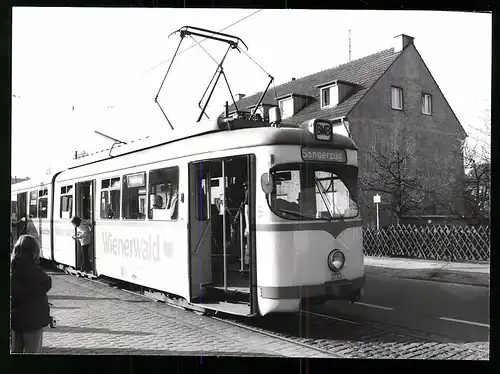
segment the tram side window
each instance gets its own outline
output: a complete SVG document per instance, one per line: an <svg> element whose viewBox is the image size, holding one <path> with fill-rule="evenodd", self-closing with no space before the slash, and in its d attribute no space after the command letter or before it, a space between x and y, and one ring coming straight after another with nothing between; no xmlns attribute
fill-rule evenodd
<svg viewBox="0 0 500 374"><path fill-rule="evenodd" d="M15 196L11 198L15 200L11 200L11 219L12 221L16 221L17 219L17 196Z"/></svg>
<svg viewBox="0 0 500 374"><path fill-rule="evenodd" d="M44 190L40 190L38 196L39 194L38 206L39 218L47 218L48 216L48 189L42 189Z"/></svg>
<svg viewBox="0 0 500 374"><path fill-rule="evenodd" d="M146 201L146 172L141 172L123 176L123 190L122 213L122 218L127 219L145 219Z"/></svg>
<svg viewBox="0 0 500 374"><path fill-rule="evenodd" d="M178 215L178 197L179 175L179 167L171 167L162 169L152 170L149 173L149 194L150 198L149 203L148 218L154 220L176 220Z"/></svg>
<svg viewBox="0 0 500 374"><path fill-rule="evenodd" d="M120 215L120 177L102 180L101 185L101 203L100 218L105 219L119 219Z"/></svg>
<svg viewBox="0 0 500 374"><path fill-rule="evenodd" d="M63 187L61 188L60 209L60 218L67 219L73 218L72 217L72 211L73 201L72 190L72 186L66 186L68 187Z"/></svg>
<svg viewBox="0 0 500 374"><path fill-rule="evenodd" d="M37 218L37 213L38 195L38 191L31 191L30 194L29 216L29 218Z"/></svg>

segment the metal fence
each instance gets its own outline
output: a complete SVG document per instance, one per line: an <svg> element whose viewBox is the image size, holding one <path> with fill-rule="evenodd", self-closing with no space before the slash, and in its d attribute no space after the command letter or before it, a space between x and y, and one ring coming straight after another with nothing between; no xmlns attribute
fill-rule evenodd
<svg viewBox="0 0 500 374"><path fill-rule="evenodd" d="M462 226L440 225L419 226L415 225L395 225L382 228L378 231L375 227L363 228L363 243L365 255L381 257L402 257L435 260L458 261L490 261L490 226Z"/></svg>

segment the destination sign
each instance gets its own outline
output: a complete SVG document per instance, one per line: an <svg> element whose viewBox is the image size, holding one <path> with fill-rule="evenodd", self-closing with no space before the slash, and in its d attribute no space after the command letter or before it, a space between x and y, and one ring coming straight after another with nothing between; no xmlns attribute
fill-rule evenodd
<svg viewBox="0 0 500 374"><path fill-rule="evenodd" d="M145 180L144 182L145 177L144 173L139 173L135 174L132 174L127 176L127 187L131 188L134 187L143 187L145 184Z"/></svg>
<svg viewBox="0 0 500 374"><path fill-rule="evenodd" d="M347 163L347 158L345 150L341 149L330 149L308 148L303 148L301 154L302 152L302 159L305 161L319 161L341 163Z"/></svg>

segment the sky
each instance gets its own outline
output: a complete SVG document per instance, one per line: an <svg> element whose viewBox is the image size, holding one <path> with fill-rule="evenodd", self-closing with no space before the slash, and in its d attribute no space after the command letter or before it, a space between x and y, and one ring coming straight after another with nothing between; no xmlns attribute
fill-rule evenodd
<svg viewBox="0 0 500 374"><path fill-rule="evenodd" d="M14 7L12 20L12 176L33 176L45 173L49 166L53 172L69 163L75 151L106 149L111 142L93 133L98 131L124 141L147 137L158 138L169 135L170 128L154 100L180 40L179 34L169 35L185 24L239 36L249 48L245 51L258 65L245 55L234 50L230 50L223 66L233 94L242 93L248 95L263 90L269 82L268 74L274 76L276 85L348 62L349 58L349 30L351 30L351 56L352 60L392 47L394 36L404 33L415 38L414 43L460 121L474 143L475 139L490 142L482 133L484 111L491 108L491 14L450 12L392 11L213 9L84 8ZM190 38L184 38L158 99L176 129L195 125L200 111L198 104L217 66L227 48L224 44L208 40L201 44L211 57ZM206 112L210 118L202 121L213 120L223 109L223 104L228 97L227 87L222 77ZM38 157L26 159L26 149Z"/></svg>

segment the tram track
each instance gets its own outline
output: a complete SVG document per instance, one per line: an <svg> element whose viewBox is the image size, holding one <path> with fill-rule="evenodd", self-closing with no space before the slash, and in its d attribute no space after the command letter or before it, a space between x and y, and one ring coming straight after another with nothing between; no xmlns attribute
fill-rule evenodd
<svg viewBox="0 0 500 374"><path fill-rule="evenodd" d="M399 327L386 325L372 321L362 320L355 321L349 319L336 317L324 314L307 311L300 311L304 313L324 319L343 322L360 326L369 326L374 329L411 338L418 339L425 341L432 341L438 343L444 344L462 351L465 345L469 351L478 353L479 354L489 354L489 350L485 348L481 348L475 347L464 341L459 341L440 336L434 334L420 333L417 331Z"/></svg>
<svg viewBox="0 0 500 374"><path fill-rule="evenodd" d="M346 358L346 356L340 355L319 347L301 342L291 338L260 329L254 327L246 324L231 320L231 316L219 317L220 313L214 312L204 316L204 317L232 327L236 327L257 334L284 342L319 353L320 357L331 358ZM190 312L194 314L198 311L190 309L168 302L163 302L157 298L149 296L143 292L131 289L124 288L124 282L118 288L115 282L107 279L91 277L83 273L71 271L72 272L58 270L91 283L99 284L104 286L117 288L121 291L159 303L163 304L166 306L175 308L184 312ZM142 307L161 315L166 315L162 310L154 307ZM224 335L217 328L212 329L208 328L211 332L220 335ZM199 328L198 325L182 321L182 324L188 324L195 328ZM277 357L283 356L276 353ZM312 357L318 357L315 355Z"/></svg>
<svg viewBox="0 0 500 374"><path fill-rule="evenodd" d="M206 318L264 336L316 352L322 357L339 358L396 358L439 359L460 359L489 360L488 350L472 346L441 337L427 335L397 327L383 325L372 321L356 320L342 316L332 316L302 309L299 313L252 318L248 318L229 315L221 312L211 313ZM191 309L168 302L163 302L138 290L131 284L126 288L123 283L118 288L122 291L184 311L197 312ZM111 287L116 287L116 283L108 279L83 277L87 281ZM151 306L147 309L165 315L160 308ZM222 334L215 325L213 329L209 328L212 333Z"/></svg>
<svg viewBox="0 0 500 374"><path fill-rule="evenodd" d="M470 359L489 360L489 350L474 347L442 337L421 334L397 327L387 326L369 321L354 320L344 317L336 317L302 310L299 314L286 318L282 316L275 318L271 317L266 321L261 322L259 328L270 329L281 334L290 335L311 345L320 347L332 353L339 354L345 357L358 358L401 358L434 359ZM247 323L253 324L255 322L249 320Z"/></svg>

